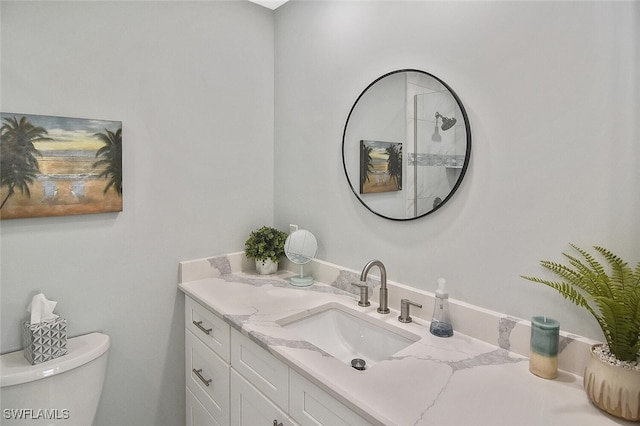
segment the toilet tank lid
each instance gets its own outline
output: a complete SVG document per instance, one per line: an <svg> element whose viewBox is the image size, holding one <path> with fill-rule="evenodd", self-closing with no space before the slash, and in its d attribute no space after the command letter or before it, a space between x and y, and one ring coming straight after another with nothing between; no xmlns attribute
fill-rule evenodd
<svg viewBox="0 0 640 426"><path fill-rule="evenodd" d="M97 358L106 352L110 346L109 336L101 333L91 333L67 339L67 354L49 361L34 365L30 364L25 358L22 350L0 356L0 387L11 386L41 379L79 367Z"/></svg>

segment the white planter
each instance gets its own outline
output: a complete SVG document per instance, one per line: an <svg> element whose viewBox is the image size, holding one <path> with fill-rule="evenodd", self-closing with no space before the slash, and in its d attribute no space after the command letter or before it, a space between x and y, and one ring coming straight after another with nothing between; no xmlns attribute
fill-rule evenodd
<svg viewBox="0 0 640 426"><path fill-rule="evenodd" d="M587 395L596 406L614 416L633 421L640 421L640 370L634 370L612 365L600 359L593 351L598 345L594 345L590 352L590 357L585 370L584 379L584 385Z"/></svg>
<svg viewBox="0 0 640 426"><path fill-rule="evenodd" d="M273 262L270 258L265 260L255 260L256 267L256 271L261 275L265 275L274 274L278 269L278 262Z"/></svg>

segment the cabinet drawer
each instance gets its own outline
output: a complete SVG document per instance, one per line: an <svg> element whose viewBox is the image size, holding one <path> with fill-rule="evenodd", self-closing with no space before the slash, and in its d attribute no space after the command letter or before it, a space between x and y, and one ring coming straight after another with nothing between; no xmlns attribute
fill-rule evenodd
<svg viewBox="0 0 640 426"><path fill-rule="evenodd" d="M209 311L201 305L189 297L185 297L185 320L186 328L199 338L210 348L224 360L228 363L230 362L230 327L225 321Z"/></svg>
<svg viewBox="0 0 640 426"><path fill-rule="evenodd" d="M288 380L289 368L283 363L274 357L264 349L237 331L232 329L231 334L231 366L240 373L259 390L287 412L288 409Z"/></svg>
<svg viewBox="0 0 640 426"><path fill-rule="evenodd" d="M371 425L369 423L338 401L294 371L290 371L290 394L289 413L293 419L303 426L313 426L324 425L324 426Z"/></svg>
<svg viewBox="0 0 640 426"><path fill-rule="evenodd" d="M229 365L214 353L188 330L185 330L185 345L186 383L187 387L219 424L227 424L229 420Z"/></svg>
<svg viewBox="0 0 640 426"><path fill-rule="evenodd" d="M255 426L259 425L268 426L276 425L289 426L297 426L287 415L232 368L231 373L231 413L230 417L232 426Z"/></svg>
<svg viewBox="0 0 640 426"><path fill-rule="evenodd" d="M215 420L207 410L202 405L187 387L186 392L186 426L224 426Z"/></svg>

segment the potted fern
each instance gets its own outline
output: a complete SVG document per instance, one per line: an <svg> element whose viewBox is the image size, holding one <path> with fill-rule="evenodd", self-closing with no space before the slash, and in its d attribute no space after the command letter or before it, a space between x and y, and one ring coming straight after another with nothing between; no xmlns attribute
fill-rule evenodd
<svg viewBox="0 0 640 426"><path fill-rule="evenodd" d="M536 277L521 276L528 280L546 285L556 290L564 297L580 307L584 308L594 316L600 326L607 343L592 346L589 360L584 375L584 387L591 401L601 409L613 415L627 420L640 421L640 261L633 270L628 263L605 248L594 246L595 250L607 261L610 270L608 273L596 257L571 243L571 247L582 257L562 253L568 260L569 266L549 261L540 261L541 266L560 277L560 282Z"/></svg>
<svg viewBox="0 0 640 426"><path fill-rule="evenodd" d="M272 274L277 271L280 258L284 255L284 245L287 237L286 233L272 227L264 226L251 232L245 243L245 253L246 257L255 260L257 272L262 275Z"/></svg>

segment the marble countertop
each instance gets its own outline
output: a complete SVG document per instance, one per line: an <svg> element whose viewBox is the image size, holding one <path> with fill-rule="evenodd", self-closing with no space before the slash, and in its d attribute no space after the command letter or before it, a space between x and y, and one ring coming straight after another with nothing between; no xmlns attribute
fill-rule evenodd
<svg viewBox="0 0 640 426"><path fill-rule="evenodd" d="M554 380L541 379L528 371L528 358L458 332L449 338L439 338L430 334L428 322L414 317L414 323L402 324L397 319L399 311L393 310L388 315L377 314L375 302L366 308L359 307L354 295L333 286L317 282L306 288L293 288L287 280L293 273L285 271L272 276L262 276L232 267L227 258L222 256L206 260L215 271L215 276L196 279L183 275L179 288L295 370L371 423L378 425L525 425L598 425L633 424L607 415L590 403L583 389L582 377L564 371ZM419 335L420 340L394 355L391 360L383 361L364 371L358 371L309 344L291 330L280 327L276 321L293 314L312 309L330 302L338 303Z"/></svg>

